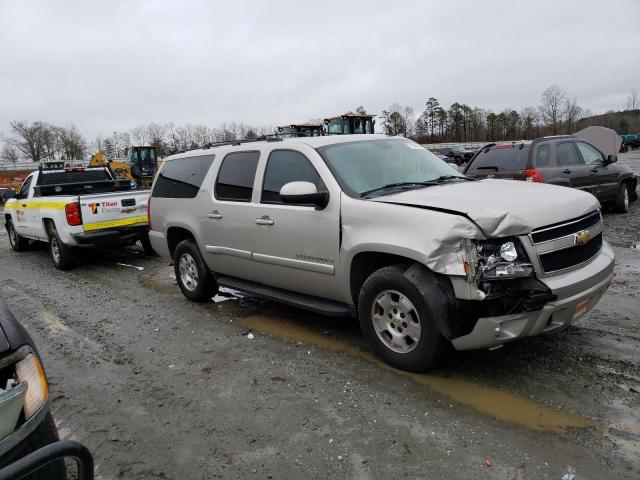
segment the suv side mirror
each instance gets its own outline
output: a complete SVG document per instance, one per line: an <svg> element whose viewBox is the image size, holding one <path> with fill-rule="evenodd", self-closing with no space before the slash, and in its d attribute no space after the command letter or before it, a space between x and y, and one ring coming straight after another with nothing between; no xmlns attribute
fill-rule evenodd
<svg viewBox="0 0 640 480"><path fill-rule="evenodd" d="M283 185L279 193L281 201L288 204L310 204L315 205L317 209L324 209L327 205L329 201L329 192L325 191L318 191L316 187L313 183L304 181L294 181Z"/></svg>
<svg viewBox="0 0 640 480"><path fill-rule="evenodd" d="M2 193L3 200L6 201L12 198L14 198L16 197L16 193L14 190L10 189L6 190Z"/></svg>
<svg viewBox="0 0 640 480"><path fill-rule="evenodd" d="M617 162L617 155L609 155L605 161L604 164L606 165L611 164Z"/></svg>

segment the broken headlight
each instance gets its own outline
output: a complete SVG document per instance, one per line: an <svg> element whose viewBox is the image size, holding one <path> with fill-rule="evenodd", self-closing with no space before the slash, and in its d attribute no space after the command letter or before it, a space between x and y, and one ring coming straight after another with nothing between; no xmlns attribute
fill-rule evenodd
<svg viewBox="0 0 640 480"><path fill-rule="evenodd" d="M533 267L520 241L517 238L510 237L501 239L491 239L476 242L476 277L480 280L494 280L520 278L532 276L534 272Z"/></svg>

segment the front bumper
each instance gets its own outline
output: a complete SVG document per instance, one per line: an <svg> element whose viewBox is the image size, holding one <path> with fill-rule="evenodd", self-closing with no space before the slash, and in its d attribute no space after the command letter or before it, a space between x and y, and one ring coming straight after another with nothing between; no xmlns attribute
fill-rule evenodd
<svg viewBox="0 0 640 480"><path fill-rule="evenodd" d="M541 278L540 281L547 285L551 291L557 298L543 306L540 310L493 317L479 318L471 333L452 340L454 347L459 350L494 348L517 339L554 331L565 327L581 316L589 312L597 303L608 287L613 277L614 261L614 253L610 246L604 242L600 253L589 263L573 271Z"/></svg>
<svg viewBox="0 0 640 480"><path fill-rule="evenodd" d="M82 248L105 247L114 247L134 242L139 239L144 238L149 230L148 225L142 225L144 226L125 227L108 229L72 234L72 236L77 246Z"/></svg>

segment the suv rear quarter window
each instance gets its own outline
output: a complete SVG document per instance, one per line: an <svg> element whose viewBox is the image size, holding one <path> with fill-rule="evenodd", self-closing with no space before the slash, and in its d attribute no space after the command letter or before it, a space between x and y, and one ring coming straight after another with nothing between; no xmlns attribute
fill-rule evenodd
<svg viewBox="0 0 640 480"><path fill-rule="evenodd" d="M212 164L214 159L214 155L203 155L199 156L173 159L165 162L162 167L159 173L152 192L152 197L171 198L194 198L198 193L204 179Z"/></svg>
<svg viewBox="0 0 640 480"><path fill-rule="evenodd" d="M233 152L225 156L220 167L215 187L215 197L219 200L223 200L245 202L250 202L252 196L254 180L260 154L258 151L250 151L246 152Z"/></svg>
<svg viewBox="0 0 640 480"><path fill-rule="evenodd" d="M526 169L527 159L530 147L527 145L522 148L518 145L514 147L492 147L486 152L482 149L467 168L466 173L471 174L484 174L493 172L508 171L516 171Z"/></svg>

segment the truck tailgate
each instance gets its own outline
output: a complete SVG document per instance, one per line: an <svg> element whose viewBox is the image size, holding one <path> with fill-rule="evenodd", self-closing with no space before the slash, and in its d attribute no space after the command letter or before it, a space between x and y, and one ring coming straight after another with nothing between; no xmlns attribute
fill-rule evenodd
<svg viewBox="0 0 640 480"><path fill-rule="evenodd" d="M120 192L80 196L79 199L84 231L92 231L104 229L147 224L147 204L150 194L150 190L135 190Z"/></svg>

